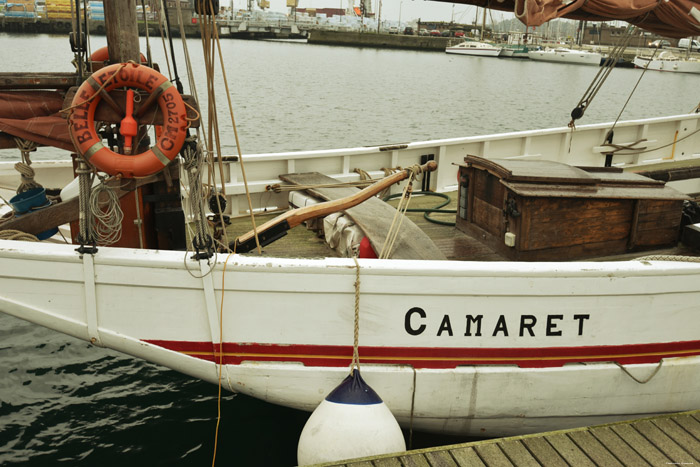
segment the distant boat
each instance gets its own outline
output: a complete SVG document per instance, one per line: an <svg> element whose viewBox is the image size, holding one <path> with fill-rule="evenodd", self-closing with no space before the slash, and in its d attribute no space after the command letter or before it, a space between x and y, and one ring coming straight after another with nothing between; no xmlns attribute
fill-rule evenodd
<svg viewBox="0 0 700 467"><path fill-rule="evenodd" d="M483 42L471 41L465 41L454 46L446 47L446 53L477 56L489 56L496 57L500 55L503 49L504 48Z"/></svg>
<svg viewBox="0 0 700 467"><path fill-rule="evenodd" d="M500 55L501 57L516 58L529 59L529 54L528 56L529 49L527 45L516 45L504 45Z"/></svg>
<svg viewBox="0 0 700 467"><path fill-rule="evenodd" d="M700 61L694 58L681 58L668 51L662 51L658 58L637 56L633 60L634 65L639 68L646 68L650 70L683 73L700 73Z"/></svg>
<svg viewBox="0 0 700 467"><path fill-rule="evenodd" d="M549 49L533 51L529 51L528 55L530 59L534 60L552 62L600 66L603 56L599 53L580 50L574 50L566 48L559 48L555 49Z"/></svg>

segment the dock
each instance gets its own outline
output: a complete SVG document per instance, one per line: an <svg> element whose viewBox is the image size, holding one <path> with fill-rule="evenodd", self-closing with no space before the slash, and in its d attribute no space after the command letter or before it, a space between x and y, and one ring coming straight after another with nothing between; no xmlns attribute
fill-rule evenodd
<svg viewBox="0 0 700 467"><path fill-rule="evenodd" d="M343 461L338 463L318 464L324 467L425 467L442 466L446 467L505 466L631 466L699 465L700 461L700 410L582 428L474 442Z"/></svg>

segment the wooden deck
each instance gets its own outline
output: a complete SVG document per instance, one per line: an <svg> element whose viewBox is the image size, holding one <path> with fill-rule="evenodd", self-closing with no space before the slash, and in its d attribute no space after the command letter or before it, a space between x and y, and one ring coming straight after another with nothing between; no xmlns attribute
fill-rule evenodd
<svg viewBox="0 0 700 467"><path fill-rule="evenodd" d="M452 227L435 223L425 220L423 212L410 212L406 215L430 237L448 260L491 261L507 261L505 257L497 253L480 241ZM327 245L323 237L303 226L299 226L288 231L287 235L263 248L263 256L317 258L338 256L338 254ZM683 245L677 247L643 252L636 252L613 256L588 259L591 260L627 260L649 255L688 255L696 256L697 252ZM249 217L234 218L227 231L230 240L251 230L252 226ZM433 208L445 201L437 196L413 196L409 208L414 209ZM456 214L452 213L432 213L431 217L438 220L455 222ZM450 199L450 204L441 209L454 211L457 207L456 192L446 193ZM259 225L281 213L256 215L256 225ZM388 203L395 207L399 201L391 199ZM247 254L257 255L255 250Z"/></svg>
<svg viewBox="0 0 700 467"><path fill-rule="evenodd" d="M326 467L390 467L535 466L635 466L700 465L700 410L688 412L583 428L468 443L344 461L339 463L318 464Z"/></svg>

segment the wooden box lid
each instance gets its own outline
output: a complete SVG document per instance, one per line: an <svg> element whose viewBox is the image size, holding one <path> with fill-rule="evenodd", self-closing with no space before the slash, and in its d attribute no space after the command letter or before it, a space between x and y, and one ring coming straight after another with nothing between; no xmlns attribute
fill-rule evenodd
<svg viewBox="0 0 700 467"><path fill-rule="evenodd" d="M670 187L665 186L665 182L648 178L631 172L624 172L618 168L602 168L576 167L553 161L506 159L488 159L470 155L465 157L465 163L460 167L471 167L481 170L485 170L497 177L501 183L518 195L529 197L581 197L619 199L689 199L687 196Z"/></svg>

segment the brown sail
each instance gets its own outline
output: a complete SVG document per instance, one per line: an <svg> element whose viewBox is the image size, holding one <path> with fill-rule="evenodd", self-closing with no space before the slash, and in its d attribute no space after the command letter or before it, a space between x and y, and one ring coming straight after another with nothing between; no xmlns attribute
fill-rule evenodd
<svg viewBox="0 0 700 467"><path fill-rule="evenodd" d="M700 2L691 0L575 0L569 2L558 0L448 0L452 3L470 4L492 9L511 12L527 26L539 26L548 21L558 18L592 21L603 21L622 20L663 36L681 38L700 34Z"/></svg>

